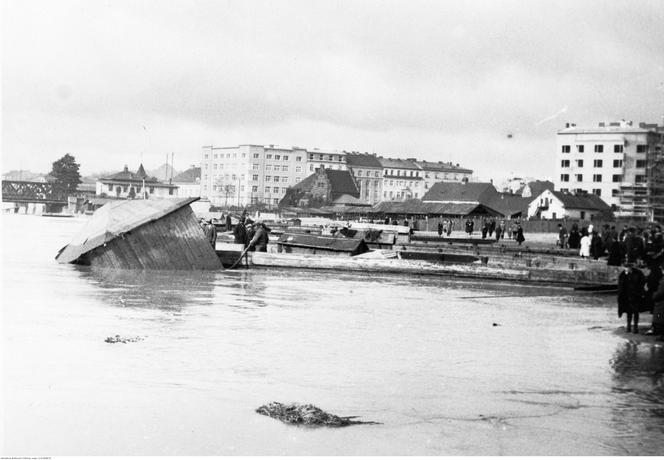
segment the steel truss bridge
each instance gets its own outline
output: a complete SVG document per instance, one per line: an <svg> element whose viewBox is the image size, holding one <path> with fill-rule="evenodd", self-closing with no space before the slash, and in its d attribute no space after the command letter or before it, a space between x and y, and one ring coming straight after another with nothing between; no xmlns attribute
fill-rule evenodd
<svg viewBox="0 0 664 460"><path fill-rule="evenodd" d="M2 202L11 202L24 204L31 203L42 203L52 205L67 205L67 196L66 192L58 191L54 190L53 183L43 182L15 181L2 180Z"/></svg>

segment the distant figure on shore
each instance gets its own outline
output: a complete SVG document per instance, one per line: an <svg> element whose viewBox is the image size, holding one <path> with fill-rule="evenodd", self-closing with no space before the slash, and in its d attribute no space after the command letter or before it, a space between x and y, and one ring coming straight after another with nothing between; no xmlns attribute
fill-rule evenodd
<svg viewBox="0 0 664 460"><path fill-rule="evenodd" d="M520 224L517 224L516 235L516 237L515 238L519 246L525 241L525 236L524 238L523 230Z"/></svg>
<svg viewBox="0 0 664 460"><path fill-rule="evenodd" d="M482 239L486 239L489 228L489 225L487 221L483 219L482 221L481 234Z"/></svg>
<svg viewBox="0 0 664 460"><path fill-rule="evenodd" d="M469 237L470 236L471 236L473 232L474 228L474 224L473 220L469 219L465 222L465 230Z"/></svg>
<svg viewBox="0 0 664 460"><path fill-rule="evenodd" d="M585 259L590 257L591 238L590 237L587 233L585 229L583 229L583 235L580 241L580 248L579 255L583 258Z"/></svg>
<svg viewBox="0 0 664 460"><path fill-rule="evenodd" d="M227 214L225 219L226 231L231 231L232 229L232 221L230 213L228 214Z"/></svg>
<svg viewBox="0 0 664 460"><path fill-rule="evenodd" d="M254 248L258 252L267 252L267 246L269 242L269 230L262 221L256 221L255 224L256 231L253 237L249 243L249 248Z"/></svg>
<svg viewBox="0 0 664 460"><path fill-rule="evenodd" d="M450 219L451 220L447 221L448 225L446 234L448 235L446 236L450 236L452 231L454 227L454 221Z"/></svg>
<svg viewBox="0 0 664 460"><path fill-rule="evenodd" d="M497 243L500 239L502 234L502 230L501 226L497 226L495 229L495 237Z"/></svg>
<svg viewBox="0 0 664 460"><path fill-rule="evenodd" d="M643 257L644 253L645 245L642 237L636 234L636 230L634 227L630 227L627 233L624 238L624 244L627 262L631 263L635 263Z"/></svg>
<svg viewBox="0 0 664 460"><path fill-rule="evenodd" d="M619 319L625 312L627 316L626 332L638 333L639 312L644 311L645 306L644 289L645 281L645 277L641 271L633 266L634 264L627 263L623 272L619 275L618 282L618 313Z"/></svg>
<svg viewBox="0 0 664 460"><path fill-rule="evenodd" d="M560 248L564 248L567 246L567 242L568 234L566 227L559 223L558 226L558 245Z"/></svg>
<svg viewBox="0 0 664 460"><path fill-rule="evenodd" d="M385 217L384 223L385 225L389 225L390 224L390 220L389 217Z"/></svg>
<svg viewBox="0 0 664 460"><path fill-rule="evenodd" d="M621 243L616 239L611 242L611 245L608 249L607 247L608 253L607 265L612 266L620 266L624 259L624 252Z"/></svg>
<svg viewBox="0 0 664 460"><path fill-rule="evenodd" d="M438 224L437 225L437 232L439 237L441 237L443 233L443 230L444 226L442 220L439 220Z"/></svg>
<svg viewBox="0 0 664 460"><path fill-rule="evenodd" d="M496 229L496 220L492 218L489 223L488 232L489 237L492 237L493 233Z"/></svg>

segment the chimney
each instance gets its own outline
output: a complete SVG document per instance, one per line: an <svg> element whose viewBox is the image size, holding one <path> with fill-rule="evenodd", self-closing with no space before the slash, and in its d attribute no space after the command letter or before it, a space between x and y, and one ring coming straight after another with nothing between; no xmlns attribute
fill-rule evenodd
<svg viewBox="0 0 664 460"><path fill-rule="evenodd" d="M569 128L570 127L570 123L565 123L565 128Z"/></svg>
<svg viewBox="0 0 664 460"><path fill-rule="evenodd" d="M124 167L124 172L128 172L128 165L125 164Z"/></svg>

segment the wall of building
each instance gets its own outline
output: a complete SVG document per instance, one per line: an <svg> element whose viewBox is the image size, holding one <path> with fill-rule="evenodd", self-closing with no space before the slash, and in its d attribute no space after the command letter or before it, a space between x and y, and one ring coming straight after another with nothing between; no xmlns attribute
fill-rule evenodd
<svg viewBox="0 0 664 460"><path fill-rule="evenodd" d="M142 183L138 184L134 183L119 181L96 181L96 195L101 196L103 194L110 197L129 198L133 187L134 197L141 197L143 190ZM173 197L177 196L177 187L166 184L155 184L145 183L145 189L150 197Z"/></svg>

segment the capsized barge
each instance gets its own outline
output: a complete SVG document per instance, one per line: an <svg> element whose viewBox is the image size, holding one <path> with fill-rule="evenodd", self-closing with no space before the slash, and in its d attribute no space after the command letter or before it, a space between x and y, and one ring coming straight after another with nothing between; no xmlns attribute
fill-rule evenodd
<svg viewBox="0 0 664 460"><path fill-rule="evenodd" d="M107 268L129 269L213 270L222 268L220 260L205 235L189 205L200 198L126 200L109 202L97 210L78 235L73 238L71 242L60 250L55 258L60 263L69 263Z"/></svg>

